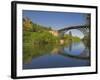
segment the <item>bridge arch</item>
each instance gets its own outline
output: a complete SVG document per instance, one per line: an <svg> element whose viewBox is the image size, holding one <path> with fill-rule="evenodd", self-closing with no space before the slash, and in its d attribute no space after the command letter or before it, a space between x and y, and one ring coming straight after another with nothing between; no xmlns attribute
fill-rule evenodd
<svg viewBox="0 0 100 80"><path fill-rule="evenodd" d="M61 35L59 36L64 36L64 35L67 31L75 29L80 31L85 35L83 36L87 36L89 33L89 26L83 25L85 26L73 26L65 28L58 30L59 34Z"/></svg>

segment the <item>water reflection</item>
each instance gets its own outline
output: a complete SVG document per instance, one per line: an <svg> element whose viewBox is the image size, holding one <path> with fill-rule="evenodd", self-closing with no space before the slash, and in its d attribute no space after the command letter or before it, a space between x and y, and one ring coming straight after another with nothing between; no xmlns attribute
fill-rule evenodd
<svg viewBox="0 0 100 80"><path fill-rule="evenodd" d="M77 57L81 59L85 58L83 59L89 59L90 54L88 53L90 53L88 47L85 46L83 42L79 42L77 43L73 43L70 45L68 46L70 47L65 47L63 48L63 52L68 55L73 56L77 58Z"/></svg>
<svg viewBox="0 0 100 80"><path fill-rule="evenodd" d="M89 48L85 46L83 42L79 42L75 43L71 42L68 44L63 46L59 45L53 45L49 44L43 45L25 45L24 48L23 57L24 55L23 60L23 69L29 69L44 68L49 68L64 67L73 67L86 66L90 66L90 55Z"/></svg>

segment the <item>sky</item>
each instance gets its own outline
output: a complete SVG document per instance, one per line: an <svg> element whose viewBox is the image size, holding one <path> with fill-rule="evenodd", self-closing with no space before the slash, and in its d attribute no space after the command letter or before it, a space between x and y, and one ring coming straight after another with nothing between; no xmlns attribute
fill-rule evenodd
<svg viewBox="0 0 100 80"><path fill-rule="evenodd" d="M57 30L71 26L85 24L86 20L85 22L85 16L83 16L87 14L82 13L78 13L64 12L57 12L45 11L41 11L27 10L23 10L23 17L27 17L31 20L33 21L31 22L37 23L46 27L50 27L55 30ZM70 30L72 31L72 35L75 36L82 38L84 36L83 33L79 32L81 31L75 30Z"/></svg>

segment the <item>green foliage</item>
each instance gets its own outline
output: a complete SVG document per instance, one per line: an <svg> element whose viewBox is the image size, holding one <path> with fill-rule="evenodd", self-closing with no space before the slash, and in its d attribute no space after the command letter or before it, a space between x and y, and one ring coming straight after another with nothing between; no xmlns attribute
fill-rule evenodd
<svg viewBox="0 0 100 80"><path fill-rule="evenodd" d="M54 36L50 33L46 31L42 32L32 32L24 31L23 36L24 36L23 39L24 43L28 43L37 44L41 44L54 43L58 43L60 39L59 37Z"/></svg>
<svg viewBox="0 0 100 80"><path fill-rule="evenodd" d="M50 33L47 31L52 30L51 27L48 28L40 25L32 22L29 18L23 18L23 39L24 43L29 43L36 44L40 44L44 43L42 44L46 43L50 43L48 42L54 43L58 42L59 38L54 36Z"/></svg>
<svg viewBox="0 0 100 80"><path fill-rule="evenodd" d="M26 31L39 32L47 30L52 30L51 27L48 28L40 25L32 22L29 18L23 18L23 30Z"/></svg>
<svg viewBox="0 0 100 80"><path fill-rule="evenodd" d="M78 42L82 40L78 37L76 36L71 36L67 34L65 35L64 36L64 40L72 40L74 42Z"/></svg>
<svg viewBox="0 0 100 80"><path fill-rule="evenodd" d="M51 27L48 28L40 25L38 24L33 23L31 20L27 19L25 19L27 20L23 19L23 52L24 56L23 57L23 61L26 62L30 61L34 56L35 59L35 57L43 55L46 51L47 52L49 53L51 50L52 52L53 46L57 45L55 46L58 46L60 45L60 40L63 39L58 36L55 36L51 33L48 31L52 30ZM74 42L77 42L81 40L77 37L74 37L70 35L66 35L68 34L64 35L63 40L67 41L65 43L65 45L70 44L68 40L72 39Z"/></svg>
<svg viewBox="0 0 100 80"><path fill-rule="evenodd" d="M80 38L75 36L75 37L72 38L73 42L80 42L82 40Z"/></svg>
<svg viewBox="0 0 100 80"><path fill-rule="evenodd" d="M50 28L48 28L34 23L32 25L32 32L41 32L46 30L47 31L52 29Z"/></svg>

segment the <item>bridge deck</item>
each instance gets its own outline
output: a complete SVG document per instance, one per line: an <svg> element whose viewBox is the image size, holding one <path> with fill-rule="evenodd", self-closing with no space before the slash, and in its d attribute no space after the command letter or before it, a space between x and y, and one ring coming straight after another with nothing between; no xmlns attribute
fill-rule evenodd
<svg viewBox="0 0 100 80"><path fill-rule="evenodd" d="M65 28L57 30L60 31L58 32L63 31L73 29L84 28L88 28L88 26L86 25L80 25L76 26L72 26Z"/></svg>

